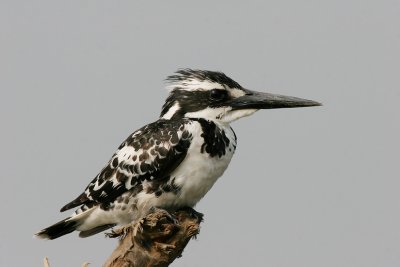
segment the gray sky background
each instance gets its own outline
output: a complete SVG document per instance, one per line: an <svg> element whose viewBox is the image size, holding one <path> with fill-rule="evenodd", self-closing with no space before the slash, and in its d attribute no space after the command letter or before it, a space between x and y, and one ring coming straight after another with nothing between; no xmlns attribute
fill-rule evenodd
<svg viewBox="0 0 400 267"><path fill-rule="evenodd" d="M307 98L323 102L324 106L319 108L261 111L232 125L239 138L237 152L228 170L196 208L206 214L199 239L190 243L183 255L173 266L369 267L384 266L400 266L400 177L399 173L400 129L400 0L258 1L56 1L0 0L0 135L1 189L0 266L42 266L43 256L49 256L52 267L79 266L86 260L100 267L117 243L100 235L82 240L74 234L49 242L31 238L33 233L69 215L58 213L59 208L77 196L104 165L120 143L133 131L157 118L167 93L162 80L178 68L187 67L223 71L247 88Z"/></svg>

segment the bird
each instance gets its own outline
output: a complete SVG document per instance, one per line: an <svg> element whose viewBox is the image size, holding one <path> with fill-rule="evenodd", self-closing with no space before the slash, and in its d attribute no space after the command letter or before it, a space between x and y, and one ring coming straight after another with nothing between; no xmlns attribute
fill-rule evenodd
<svg viewBox="0 0 400 267"><path fill-rule="evenodd" d="M245 88L222 72L196 69L180 69L166 78L167 88L169 92L161 111L159 119L141 128L130 135L118 148L106 165L88 185L82 194L61 208L61 212L76 208L72 215L36 233L36 237L52 240L75 231L79 232L79 237L88 237L118 225L125 225L138 220L155 207L170 210L174 210L186 207L192 208L201 200L227 168L234 154L237 144L237 137L230 125L233 121L251 115L261 109L272 109L321 106L319 102L300 98L250 90Z"/></svg>

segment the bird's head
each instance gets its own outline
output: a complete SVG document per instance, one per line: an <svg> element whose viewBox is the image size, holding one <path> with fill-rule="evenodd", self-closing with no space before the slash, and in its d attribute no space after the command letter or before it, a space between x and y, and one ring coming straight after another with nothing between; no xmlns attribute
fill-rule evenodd
<svg viewBox="0 0 400 267"><path fill-rule="evenodd" d="M204 70L181 69L177 71L174 75L168 76L166 80L169 84L170 93L162 109L161 118L166 119L176 119L185 117L192 118L201 118L225 123L229 123L242 117L248 116L260 109L265 109L288 108L318 106L322 104L309 100L293 97L253 91L244 88L239 84L221 72L208 71Z"/></svg>

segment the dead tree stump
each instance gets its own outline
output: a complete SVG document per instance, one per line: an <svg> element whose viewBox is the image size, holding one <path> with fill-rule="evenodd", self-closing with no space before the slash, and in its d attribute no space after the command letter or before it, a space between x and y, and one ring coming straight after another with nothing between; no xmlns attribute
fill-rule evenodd
<svg viewBox="0 0 400 267"><path fill-rule="evenodd" d="M203 214L197 212L190 208L187 208L171 213L161 209L154 209L145 217L138 222L116 230L106 235L112 238L119 237L120 241L117 247L104 265L104 267L163 267L168 266L178 257L180 257L188 242L199 233L200 226L203 216Z"/></svg>

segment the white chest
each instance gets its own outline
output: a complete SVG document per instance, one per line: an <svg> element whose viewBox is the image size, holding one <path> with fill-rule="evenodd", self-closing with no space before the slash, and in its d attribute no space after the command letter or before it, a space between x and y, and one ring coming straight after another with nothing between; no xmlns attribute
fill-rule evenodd
<svg viewBox="0 0 400 267"><path fill-rule="evenodd" d="M175 200L176 201L175 205L193 206L209 191L216 181L224 172L227 168L233 156L236 146L236 137L229 125L219 125L227 140L226 145L224 146L208 143L209 146L215 145L213 153L207 153L207 149L204 145L205 141L202 135L202 129L199 124L194 124L192 131L193 139L185 159L180 165L170 176L175 178L176 183L181 189L178 196ZM217 149L222 154L215 155ZM221 151L222 147L224 151Z"/></svg>

